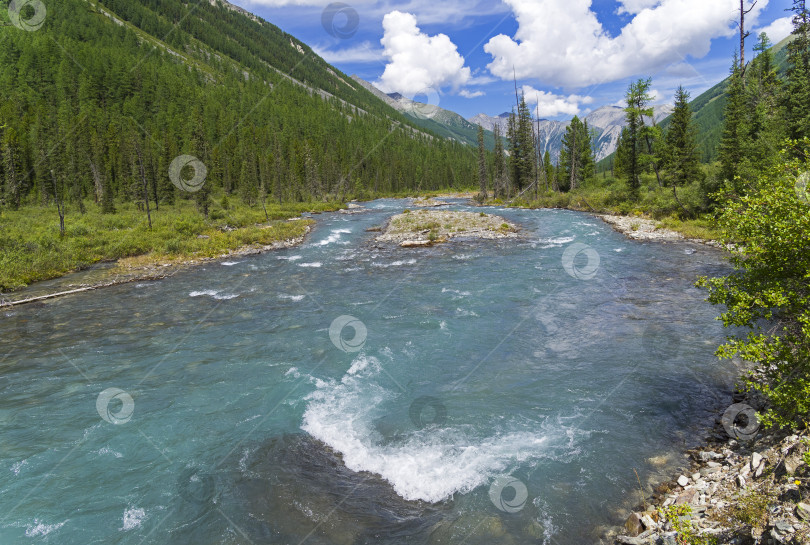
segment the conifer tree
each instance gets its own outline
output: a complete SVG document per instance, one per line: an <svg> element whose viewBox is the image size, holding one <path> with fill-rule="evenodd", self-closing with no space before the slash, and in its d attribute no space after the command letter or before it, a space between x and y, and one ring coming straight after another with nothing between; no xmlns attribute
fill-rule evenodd
<svg viewBox="0 0 810 545"><path fill-rule="evenodd" d="M495 198L503 198L506 194L506 163L500 127L497 123L494 128L495 145L494 152L494 178L493 189Z"/></svg>
<svg viewBox="0 0 810 545"><path fill-rule="evenodd" d="M521 95L519 100L517 113L511 114L509 127L511 180L515 190L519 192L534 180L534 171L535 163L531 113L525 101L525 97Z"/></svg>
<svg viewBox="0 0 810 545"><path fill-rule="evenodd" d="M793 39L787 46L787 57L788 61L787 80L785 87L784 103L788 134L791 139L798 140L810 136L810 15L805 0L793 0L793 5L791 9L793 13Z"/></svg>
<svg viewBox="0 0 810 545"><path fill-rule="evenodd" d="M574 116L567 128L562 140L562 148L560 154L560 163L564 171L563 177L565 181L567 189L574 190L593 174L593 160L590 136L587 126L587 122L581 122L578 116Z"/></svg>
<svg viewBox="0 0 810 545"><path fill-rule="evenodd" d="M479 199L483 202L488 198L487 187L487 177L486 152L484 142L484 131L482 126L478 124L478 166L479 188Z"/></svg>
<svg viewBox="0 0 810 545"><path fill-rule="evenodd" d="M726 92L727 100L724 112L724 120L722 136L719 150L720 172L721 177L735 186L735 190L739 190L735 181L740 173L740 166L743 156L742 145L743 137L746 132L746 103L742 75L737 57L735 53L729 85Z"/></svg>

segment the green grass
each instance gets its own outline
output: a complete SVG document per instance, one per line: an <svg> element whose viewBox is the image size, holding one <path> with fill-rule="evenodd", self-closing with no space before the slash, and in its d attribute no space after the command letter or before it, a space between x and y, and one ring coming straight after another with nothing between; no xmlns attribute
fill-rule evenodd
<svg viewBox="0 0 810 545"><path fill-rule="evenodd" d="M251 208L232 198L226 211L218 204L212 205L208 221L202 217L191 200L182 200L174 205L162 205L158 211L152 211L152 230L148 228L146 214L130 204L117 204L116 214L101 214L98 206L91 202L85 203L86 213L81 215L75 206L69 206L65 217L66 233L60 237L58 216L55 206L25 206L16 211L3 209L0 215L0 292L17 289L37 281L58 277L99 262L142 256L137 263L146 264L163 260L176 261L199 257L213 257L241 247L256 244L265 245L303 235L311 221L284 221L305 212L319 212L339 209L339 203L286 203L282 205L268 205L269 223L260 207Z"/></svg>
<svg viewBox="0 0 810 545"><path fill-rule="evenodd" d="M637 198L632 198L624 184L613 179L599 176L584 187L565 193L548 192L542 191L536 200L531 190L520 199L512 202L512 206L531 208L559 208L616 215L646 217L662 221L662 226L681 233L688 238L697 238L707 240L717 240L720 236L720 231L716 226L713 216L705 211L705 188L698 182L677 189L678 198L691 214L686 213L673 195L672 188L659 188L653 176L643 176L643 183Z"/></svg>

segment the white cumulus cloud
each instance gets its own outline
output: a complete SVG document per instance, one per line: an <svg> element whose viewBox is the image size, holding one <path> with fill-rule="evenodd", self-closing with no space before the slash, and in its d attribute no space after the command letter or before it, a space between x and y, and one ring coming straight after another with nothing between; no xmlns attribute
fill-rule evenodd
<svg viewBox="0 0 810 545"><path fill-rule="evenodd" d="M619 0L620 8L617 10L619 14L637 14L646 9L654 8L661 3L661 0Z"/></svg>
<svg viewBox="0 0 810 545"><path fill-rule="evenodd" d="M458 52L457 47L445 33L429 36L420 30L414 15L393 10L383 18L384 35L381 40L384 49L383 54L389 61L376 86L387 92L398 92L406 96L411 96L429 89L436 91L449 86L455 90L468 83L471 77L470 68L464 66L465 60Z"/></svg>
<svg viewBox="0 0 810 545"><path fill-rule="evenodd" d="M518 78L536 79L547 85L573 88L613 81L662 69L687 57L702 58L708 53L713 38L732 35L739 5L735 0L627 0L621 3L624 10L635 15L618 36L611 37L591 9L592 0L504 0L511 8L520 26L514 36L499 35L492 38L483 48L494 58L488 67L492 74L505 80L513 79L513 68ZM755 27L758 15L767 5L767 0L760 0L746 20Z"/></svg>
<svg viewBox="0 0 810 545"><path fill-rule="evenodd" d="M792 18L789 16L781 18L775 20L765 27L760 28L755 31L757 35L762 32L766 33L771 42L777 43L788 36L793 30Z"/></svg>
<svg viewBox="0 0 810 545"><path fill-rule="evenodd" d="M540 118L551 117L556 117L562 115L574 116L580 113L580 104L589 104L593 102L593 98L588 96L573 95L563 96L539 90L525 84L522 88L522 92L528 105L532 105L531 110L533 114Z"/></svg>
<svg viewBox="0 0 810 545"><path fill-rule="evenodd" d="M475 98L480 97L485 95L486 94L482 91L478 90L479 91L471 91L464 89L459 92L459 95L463 97L471 99L471 98Z"/></svg>

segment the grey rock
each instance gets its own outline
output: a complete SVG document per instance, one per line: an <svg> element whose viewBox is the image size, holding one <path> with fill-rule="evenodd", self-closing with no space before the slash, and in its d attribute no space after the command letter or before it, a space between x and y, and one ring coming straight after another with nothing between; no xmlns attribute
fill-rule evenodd
<svg viewBox="0 0 810 545"><path fill-rule="evenodd" d="M633 537L637 536L643 532L645 528L642 522L642 516L638 513L630 513L630 515L626 521L624 527L628 535Z"/></svg>
<svg viewBox="0 0 810 545"><path fill-rule="evenodd" d="M775 522L774 527L777 531L783 534L790 533L794 531L792 524L784 520L779 520Z"/></svg>
<svg viewBox="0 0 810 545"><path fill-rule="evenodd" d="M750 464L751 470L756 470L762 462L763 458L761 454L755 451L752 455Z"/></svg>
<svg viewBox="0 0 810 545"><path fill-rule="evenodd" d="M659 544L663 545L677 545L676 536L676 532L670 532L660 536Z"/></svg>
<svg viewBox="0 0 810 545"><path fill-rule="evenodd" d="M705 462L711 460L720 459L723 457L722 455L712 451L701 451L698 456L699 456L700 460Z"/></svg>
<svg viewBox="0 0 810 545"><path fill-rule="evenodd" d="M628 545L646 545L646 540L635 537L629 536L618 536L616 539L617 543Z"/></svg>
<svg viewBox="0 0 810 545"><path fill-rule="evenodd" d="M705 476L710 475L716 473L720 471L720 469L719 464L718 466L712 467L707 467L701 468L700 473L700 475Z"/></svg>
<svg viewBox="0 0 810 545"><path fill-rule="evenodd" d="M746 480L744 476L742 474L738 474L740 475L737 475L736 480L737 483L740 488L744 488L746 484Z"/></svg>
<svg viewBox="0 0 810 545"><path fill-rule="evenodd" d="M697 491L694 489L690 489L685 491L679 495L675 502L676 505L687 504L692 504L696 502L697 496Z"/></svg>
<svg viewBox="0 0 810 545"><path fill-rule="evenodd" d="M788 475L794 475L796 469L804 463L803 459L798 453L794 453L794 454L785 458L784 462L784 466L786 471Z"/></svg>
<svg viewBox="0 0 810 545"><path fill-rule="evenodd" d="M688 485L689 483L689 478L684 475L682 475L677 479L677 483L681 486L684 487Z"/></svg>
<svg viewBox="0 0 810 545"><path fill-rule="evenodd" d="M804 503L802 502L796 505L796 514L799 519L805 521L810 521L810 504Z"/></svg>
<svg viewBox="0 0 810 545"><path fill-rule="evenodd" d="M696 482L700 479L701 475L700 472L696 472L691 475L692 480Z"/></svg>
<svg viewBox="0 0 810 545"><path fill-rule="evenodd" d="M720 468L721 466L721 464L717 462L711 461L707 462L707 464L708 468Z"/></svg>

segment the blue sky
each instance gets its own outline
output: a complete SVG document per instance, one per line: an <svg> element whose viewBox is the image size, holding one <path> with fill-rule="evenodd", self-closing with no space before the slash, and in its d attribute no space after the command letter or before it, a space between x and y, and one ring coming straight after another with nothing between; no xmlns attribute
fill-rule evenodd
<svg viewBox="0 0 810 545"><path fill-rule="evenodd" d="M658 102L671 102L676 87L681 83L695 96L726 77L737 42L738 0L347 0L339 3L319 0L230 0L307 43L333 65L350 75L356 74L389 92L395 92L458 112L468 118L480 112L495 115L510 110L514 102L513 72L531 105L541 118L569 119L576 114L583 115L599 106L621 102L629 82L649 75ZM753 31L747 42L747 59L751 58L756 33L764 29L775 43L790 32L788 0L759 0L746 20L746 28Z"/></svg>

